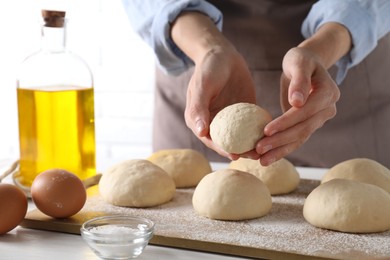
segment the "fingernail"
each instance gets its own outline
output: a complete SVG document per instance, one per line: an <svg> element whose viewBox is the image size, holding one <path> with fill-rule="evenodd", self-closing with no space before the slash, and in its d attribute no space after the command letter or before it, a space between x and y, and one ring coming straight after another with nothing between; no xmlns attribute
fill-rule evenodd
<svg viewBox="0 0 390 260"><path fill-rule="evenodd" d="M254 160L258 160L260 156L260 155L256 153L254 156L253 154L247 155L242 155L241 157Z"/></svg>
<svg viewBox="0 0 390 260"><path fill-rule="evenodd" d="M272 149L272 145L268 145L264 146L261 150L261 153L259 154L263 154L271 150Z"/></svg>
<svg viewBox="0 0 390 260"><path fill-rule="evenodd" d="M302 93L295 91L292 95L291 99L293 100L291 101L299 102L301 105L304 101L304 97Z"/></svg>
<svg viewBox="0 0 390 260"><path fill-rule="evenodd" d="M228 157L231 161L235 161L239 159L240 157L237 155L235 155L229 154Z"/></svg>
<svg viewBox="0 0 390 260"><path fill-rule="evenodd" d="M269 157L271 158L267 158L269 159L265 161L265 164L268 166L272 164L274 161L275 163L275 157Z"/></svg>
<svg viewBox="0 0 390 260"><path fill-rule="evenodd" d="M278 130L270 130L268 134L268 136L270 136L274 135L277 131Z"/></svg>
<svg viewBox="0 0 390 260"><path fill-rule="evenodd" d="M197 122L196 120L196 129L198 134L200 134L205 128L205 126L202 120L198 120Z"/></svg>

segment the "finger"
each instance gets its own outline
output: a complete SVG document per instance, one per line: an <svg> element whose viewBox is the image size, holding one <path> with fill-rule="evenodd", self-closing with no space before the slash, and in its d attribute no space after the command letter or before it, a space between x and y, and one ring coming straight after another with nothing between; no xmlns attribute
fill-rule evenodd
<svg viewBox="0 0 390 260"><path fill-rule="evenodd" d="M293 126L298 123L306 120L314 115L319 112L332 106L335 112L331 114L334 116L336 111L334 105L339 98L339 91L336 84L332 82L332 86L326 87L328 86L320 87L316 88L311 94L306 103L303 107L299 108L293 107L291 108L279 117L275 119L265 126L264 132L266 136L270 136L278 132L283 131Z"/></svg>
<svg viewBox="0 0 390 260"><path fill-rule="evenodd" d="M260 156L256 151L255 149L252 150L242 154L240 154L240 157L254 160L258 160L260 157Z"/></svg>
<svg viewBox="0 0 390 260"><path fill-rule="evenodd" d="M290 105L294 107L302 107L305 103L310 93L312 87L311 86L311 79L310 81L311 75L307 74L306 70L301 70L300 68L296 68L291 71L291 78L290 83L288 89L288 100Z"/></svg>
<svg viewBox="0 0 390 260"><path fill-rule="evenodd" d="M270 152L260 156L259 160L261 165L264 166L268 166L277 161L283 158L287 155L289 150L293 151L294 149L293 144L290 144L283 146L275 149Z"/></svg>
<svg viewBox="0 0 390 260"><path fill-rule="evenodd" d="M334 115L336 110L335 106L326 109L317 114L308 120L297 125L285 131L276 134L270 137L266 137L262 139L257 143L256 148L256 152L260 155L260 159L262 159L262 163L273 163L271 162L284 157L299 147L319 128L330 118Z"/></svg>
<svg viewBox="0 0 390 260"><path fill-rule="evenodd" d="M209 135L204 137L199 138L207 147L213 150L218 153L218 154L222 156L230 159L231 160L237 160L240 156L236 154L232 154L225 151L220 147L215 144L211 139Z"/></svg>
<svg viewBox="0 0 390 260"><path fill-rule="evenodd" d="M294 107L302 107L305 103L310 93L312 87L311 84L311 79L314 72L314 68L313 63L302 57L301 52L294 48L287 52L283 60L282 66L284 75L289 81L287 97L289 104Z"/></svg>
<svg viewBox="0 0 390 260"><path fill-rule="evenodd" d="M189 86L187 93L187 99L185 111L185 120L187 125L193 132L198 138L206 136L209 133L210 115L208 108L209 104L202 91L202 87L194 85L196 86ZM191 79L190 84L197 84L194 79Z"/></svg>
<svg viewBox="0 0 390 260"><path fill-rule="evenodd" d="M290 83L290 81L284 73L283 72L280 78L280 103L283 113L287 111L291 106L288 100L288 87Z"/></svg>

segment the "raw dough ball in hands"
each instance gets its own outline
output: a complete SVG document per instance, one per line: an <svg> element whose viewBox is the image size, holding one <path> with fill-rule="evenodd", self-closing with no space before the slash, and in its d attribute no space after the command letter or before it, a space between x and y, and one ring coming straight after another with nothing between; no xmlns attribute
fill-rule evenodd
<svg viewBox="0 0 390 260"><path fill-rule="evenodd" d="M354 159L348 160L340 163L334 166L326 172L322 179L322 183L329 181L336 178L354 180L375 185L382 188L390 194L390 170L381 164L373 160L365 158L356 158Z"/></svg>
<svg viewBox="0 0 390 260"><path fill-rule="evenodd" d="M177 188L193 187L197 185L202 178L207 174L213 171L212 170L209 162L204 155L197 151L190 149L170 149L166 150L163 150L156 152L149 157L148 160L160 167L164 170L172 177L175 182Z"/></svg>
<svg viewBox="0 0 390 260"><path fill-rule="evenodd" d="M99 183L99 190L103 199L107 202L117 206L134 207L150 207L159 205L170 201L174 196L176 188L173 180L164 170L147 160L134 159L125 161L114 166L107 170L102 176Z"/></svg>
<svg viewBox="0 0 390 260"><path fill-rule="evenodd" d="M342 179L333 179L319 186L311 192L304 203L303 214L305 219L311 224L317 227L345 232L358 233L366 233L386 231L390 228L390 194L377 186L352 180Z"/></svg>
<svg viewBox="0 0 390 260"><path fill-rule="evenodd" d="M264 128L272 119L271 115L265 110L255 104L245 103L237 103L226 107L219 112L217 114L210 125L210 136L214 143L215 143L228 153L241 154L254 149L256 144L264 135Z"/></svg>
<svg viewBox="0 0 390 260"><path fill-rule="evenodd" d="M283 158L275 162L268 166L263 166L256 160L241 158L237 159L239 160L233 161L229 164L229 168L243 171L248 172L254 175L258 178L267 186L270 191L271 195L284 194L291 192L296 189L299 184L300 178L299 174L293 164L287 160Z"/></svg>
<svg viewBox="0 0 390 260"><path fill-rule="evenodd" d="M216 171L205 176L200 182L196 188L193 195L192 201L194 209L199 215L207 217L211 219L226 220L241 220L257 218L265 215L270 211L272 204L271 196L267 187L257 178L252 174L232 169L224 169Z"/></svg>

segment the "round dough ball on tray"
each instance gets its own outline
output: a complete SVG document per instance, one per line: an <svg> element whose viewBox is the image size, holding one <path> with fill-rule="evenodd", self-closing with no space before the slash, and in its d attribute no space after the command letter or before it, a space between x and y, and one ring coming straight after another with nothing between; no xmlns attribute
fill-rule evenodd
<svg viewBox="0 0 390 260"><path fill-rule="evenodd" d="M258 160L254 160L240 157L237 161L233 161L229 164L229 168L243 171L248 172L254 175L258 178L267 186L270 191L271 195L276 195L289 193L293 191L298 187L300 180L299 174L293 164L286 159L283 158L275 162L268 166L262 166Z"/></svg>
<svg viewBox="0 0 390 260"><path fill-rule="evenodd" d="M166 150L161 150L154 153L147 159L158 166L165 170L173 179L177 188L184 188L195 187L204 176L212 172L211 168L210 163L203 154L195 150L189 149L168 149Z"/></svg>
<svg viewBox="0 0 390 260"><path fill-rule="evenodd" d="M352 180L342 179L333 179L319 186L312 191L305 201L303 211L304 218L312 225L321 228L350 233L369 233L386 231L390 229L390 194L378 187L374 185Z"/></svg>
<svg viewBox="0 0 390 260"><path fill-rule="evenodd" d="M265 110L255 104L245 103L237 103L226 107L217 113L210 125L210 135L212 140L219 146L228 153L241 154L254 149L256 144L263 136L264 127L272 120L271 115Z"/></svg>
<svg viewBox="0 0 390 260"><path fill-rule="evenodd" d="M334 166L326 172L322 179L321 183L324 183L335 178L355 180L358 181L375 185L382 188L390 194L390 170L381 164L372 159L362 158L356 158L354 159L346 160Z"/></svg>
<svg viewBox="0 0 390 260"><path fill-rule="evenodd" d="M133 159L131 160L127 160L116 165L107 170L102 176L99 182L99 191L103 199L107 202L116 206L133 207L153 207L170 201L174 196L176 189L173 179L161 168L147 160L137 159Z"/></svg>
<svg viewBox="0 0 390 260"><path fill-rule="evenodd" d="M271 196L267 187L257 178L253 174L232 169L223 169L211 173L207 175L200 181L193 194L192 203L195 210L199 215L212 219L225 220L243 220L261 217L267 214L271 209L272 203Z"/></svg>

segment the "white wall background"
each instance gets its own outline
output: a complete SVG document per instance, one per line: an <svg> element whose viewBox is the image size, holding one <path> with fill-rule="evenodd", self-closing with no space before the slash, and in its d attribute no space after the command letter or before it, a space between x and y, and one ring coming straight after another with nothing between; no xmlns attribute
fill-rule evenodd
<svg viewBox="0 0 390 260"><path fill-rule="evenodd" d="M25 57L39 48L40 41L39 20L41 7L65 8L69 19L68 28L68 47L85 59L93 71L95 84L95 105L97 160L98 169L102 170L116 162L132 158L145 158L152 152L151 147L153 100L154 69L153 54L147 45L134 34L125 14L120 0L66 0L60 1L15 0L11 1L1 1L0 6L0 153L0 160L9 159L17 159L19 154L16 88L17 67Z"/></svg>

